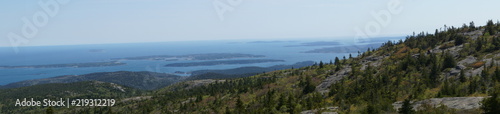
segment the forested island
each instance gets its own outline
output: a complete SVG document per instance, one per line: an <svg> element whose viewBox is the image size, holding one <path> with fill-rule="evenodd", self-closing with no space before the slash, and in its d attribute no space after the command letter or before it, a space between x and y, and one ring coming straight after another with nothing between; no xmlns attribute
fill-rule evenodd
<svg viewBox="0 0 500 114"><path fill-rule="evenodd" d="M341 45L342 43L335 41L318 41L316 42L310 42L302 43L298 45L290 45L285 47L294 47L309 46L334 46Z"/></svg>
<svg viewBox="0 0 500 114"><path fill-rule="evenodd" d="M23 68L52 68L69 67L76 67L74 68L83 67L98 67L111 66L115 66L124 65L127 63L123 63L116 61L110 61L108 62L99 62L81 63L75 63L61 64L57 64L39 65L30 65L12 66L0 66L0 68L6 69Z"/></svg>
<svg viewBox="0 0 500 114"><path fill-rule="evenodd" d="M371 48L371 49L382 46L381 45L381 43L371 43L373 44L356 45L343 46L335 47L329 47L317 49L312 50L303 52L304 53L355 53L362 52L366 51L366 50Z"/></svg>
<svg viewBox="0 0 500 114"><path fill-rule="evenodd" d="M251 59L249 60L228 60L212 61L198 62L180 63L175 63L164 65L167 67L183 67L200 66L209 66L216 65L233 64L248 64L257 63L274 62L284 62L284 60L266 59Z"/></svg>
<svg viewBox="0 0 500 114"><path fill-rule="evenodd" d="M179 55L161 55L143 56L133 57L119 58L115 58L112 60L158 60L169 61L188 60L220 60L225 59L244 58L258 58L264 57L266 56L262 55L242 54L238 53L208 53L204 54L199 54Z"/></svg>

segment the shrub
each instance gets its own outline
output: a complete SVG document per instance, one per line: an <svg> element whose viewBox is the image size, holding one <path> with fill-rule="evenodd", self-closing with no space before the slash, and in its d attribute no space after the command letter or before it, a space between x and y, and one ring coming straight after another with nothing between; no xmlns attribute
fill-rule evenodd
<svg viewBox="0 0 500 114"><path fill-rule="evenodd" d="M476 62L470 65L470 67L477 68L479 68L485 64L485 62L483 61L479 61L477 62Z"/></svg>

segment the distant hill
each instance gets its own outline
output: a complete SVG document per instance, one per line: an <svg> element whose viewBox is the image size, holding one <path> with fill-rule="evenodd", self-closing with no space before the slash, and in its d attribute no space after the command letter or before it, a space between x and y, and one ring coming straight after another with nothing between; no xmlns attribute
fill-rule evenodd
<svg viewBox="0 0 500 114"><path fill-rule="evenodd" d="M288 69L293 68L298 68L312 65L315 63L312 61L303 61L305 62L300 62L290 65L276 65L268 67L243 67L231 69L217 70L201 70L193 71L192 74L194 75L198 75L206 73L210 73L229 74L236 74L255 73L260 73L278 70Z"/></svg>
<svg viewBox="0 0 500 114"><path fill-rule="evenodd" d="M193 71L191 76L186 79L188 80L211 79L223 79L238 78L251 76L262 73L279 70L295 68L299 68L312 65L315 63L312 61L303 61L305 62L300 62L290 65L278 65L267 67L243 67L231 69L217 70L203 70Z"/></svg>
<svg viewBox="0 0 500 114"><path fill-rule="evenodd" d="M73 99L85 99L83 98L92 99L98 98L103 99L113 99L118 100L128 97L142 95L143 91L136 89L119 85L113 83L109 83L97 81L82 81L84 82L68 83L40 84L40 85L26 87L7 89L0 89L0 113L18 113L22 112L29 113L45 113L45 107L15 107L14 104L17 99L34 98L35 100L50 99L68 98ZM67 107L53 107L57 110Z"/></svg>
<svg viewBox="0 0 500 114"><path fill-rule="evenodd" d="M54 83L68 83L86 81L99 81L113 83L130 87L147 90L151 90L167 86L176 82L183 80L186 77L174 75L162 73L148 72L142 71L144 72L117 71L119 72L105 72L95 73L80 75L72 75L62 76L50 78L30 80L12 83L2 86L4 88L13 88L29 86L41 84Z"/></svg>

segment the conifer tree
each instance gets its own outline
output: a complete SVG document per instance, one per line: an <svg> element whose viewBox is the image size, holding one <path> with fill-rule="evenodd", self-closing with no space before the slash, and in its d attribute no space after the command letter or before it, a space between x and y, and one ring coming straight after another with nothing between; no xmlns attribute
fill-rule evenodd
<svg viewBox="0 0 500 114"><path fill-rule="evenodd" d="M459 78L460 82L464 83L464 82L468 81L467 80L465 76L464 70L461 70Z"/></svg>
<svg viewBox="0 0 500 114"><path fill-rule="evenodd" d="M496 92L491 93L493 94L489 94L492 96L489 98L485 98L482 103L481 109L483 109L484 113L485 114L500 114L500 101L498 95L500 93Z"/></svg>
<svg viewBox="0 0 500 114"><path fill-rule="evenodd" d="M54 111L52 107L48 107L46 110L46 114L53 114L54 112Z"/></svg>
<svg viewBox="0 0 500 114"><path fill-rule="evenodd" d="M413 108L411 105L410 100L409 98L404 100L401 109L400 107L398 112L401 114L412 114L414 113Z"/></svg>
<svg viewBox="0 0 500 114"><path fill-rule="evenodd" d="M339 65L340 63L340 61L338 57L335 57L335 62L334 63L335 65Z"/></svg>

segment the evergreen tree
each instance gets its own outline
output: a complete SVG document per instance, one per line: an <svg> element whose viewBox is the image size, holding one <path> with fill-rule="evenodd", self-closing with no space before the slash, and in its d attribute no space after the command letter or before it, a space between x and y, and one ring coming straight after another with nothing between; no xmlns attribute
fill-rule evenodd
<svg viewBox="0 0 500 114"><path fill-rule="evenodd" d="M485 33L484 31L485 34L488 33L491 35L495 35L497 31L494 24L492 20L489 20L487 23L487 24L485 28Z"/></svg>
<svg viewBox="0 0 500 114"><path fill-rule="evenodd" d="M456 46L460 45L466 42L466 38L463 36L455 36L456 38L455 37L455 42L454 42Z"/></svg>
<svg viewBox="0 0 500 114"><path fill-rule="evenodd" d="M465 76L464 70L461 70L459 78L460 82L464 83L464 82L468 81L467 80Z"/></svg>
<svg viewBox="0 0 500 114"><path fill-rule="evenodd" d="M454 68L457 64L457 63L454 58L453 55L449 54L451 53L446 53L444 58L443 65L443 69L448 68Z"/></svg>
<svg viewBox="0 0 500 114"><path fill-rule="evenodd" d="M241 100L239 96L238 96L236 104L236 112L239 113L244 113L245 109L243 108L245 108L242 100Z"/></svg>
<svg viewBox="0 0 500 114"><path fill-rule="evenodd" d="M315 87L312 83L311 77L309 76L306 77L305 86L303 90L303 94L307 94L315 91Z"/></svg>
<svg viewBox="0 0 500 114"><path fill-rule="evenodd" d="M378 114L379 113L377 109L372 105L371 104L367 106L366 111L367 114Z"/></svg>
<svg viewBox="0 0 500 114"><path fill-rule="evenodd" d="M53 114L54 112L53 108L49 106L46 110L46 114Z"/></svg>
<svg viewBox="0 0 500 114"><path fill-rule="evenodd" d="M324 66L323 67L324 63L321 61L320 60L319 67L319 68L323 68Z"/></svg>
<svg viewBox="0 0 500 114"><path fill-rule="evenodd" d="M493 79L498 82L500 82L500 71L499 67L496 67L494 74L493 78L494 77Z"/></svg>
<svg viewBox="0 0 500 114"><path fill-rule="evenodd" d="M438 68L439 68L437 64L435 62L433 65L432 63L432 68L430 73L429 76L429 84L431 85L435 85L433 86L437 85L438 79L438 75L439 73Z"/></svg>
<svg viewBox="0 0 500 114"><path fill-rule="evenodd" d="M231 114L231 112L228 106L227 108L226 106L225 110L225 114Z"/></svg>
<svg viewBox="0 0 500 114"><path fill-rule="evenodd" d="M406 99L404 100L401 108L399 108L399 113L402 114L413 114L414 112L413 107L411 105L409 97L408 99Z"/></svg>
<svg viewBox="0 0 500 114"><path fill-rule="evenodd" d="M481 108L482 110L483 108L484 113L487 114L500 114L500 101L498 95L500 93L496 92L494 92L492 93L490 98L485 98L482 103Z"/></svg>
<svg viewBox="0 0 500 114"><path fill-rule="evenodd" d="M475 30L475 25L473 21L471 22L470 22L469 26L469 30Z"/></svg>
<svg viewBox="0 0 500 114"><path fill-rule="evenodd" d="M338 57L335 57L335 62L334 63L335 65L339 65L340 63L340 61Z"/></svg>

